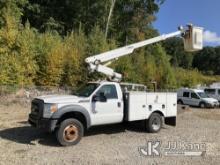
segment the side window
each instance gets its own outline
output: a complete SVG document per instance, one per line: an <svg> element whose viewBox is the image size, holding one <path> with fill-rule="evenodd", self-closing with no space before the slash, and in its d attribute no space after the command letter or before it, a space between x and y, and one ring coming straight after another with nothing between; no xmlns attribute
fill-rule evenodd
<svg viewBox="0 0 220 165"><path fill-rule="evenodd" d="M183 97L189 97L189 92L183 92Z"/></svg>
<svg viewBox="0 0 220 165"><path fill-rule="evenodd" d="M220 89L218 89L218 95L220 95Z"/></svg>
<svg viewBox="0 0 220 165"><path fill-rule="evenodd" d="M199 99L199 98L197 94L193 92L192 94L191 92L191 98L195 99Z"/></svg>
<svg viewBox="0 0 220 165"><path fill-rule="evenodd" d="M215 93L215 89L208 89L208 88L204 90L205 92L205 93L214 95Z"/></svg>
<svg viewBox="0 0 220 165"><path fill-rule="evenodd" d="M100 93L104 93L104 95L105 95L107 99L117 99L118 98L117 93L117 91L115 85L106 85L102 86L97 92L96 95L99 95Z"/></svg>

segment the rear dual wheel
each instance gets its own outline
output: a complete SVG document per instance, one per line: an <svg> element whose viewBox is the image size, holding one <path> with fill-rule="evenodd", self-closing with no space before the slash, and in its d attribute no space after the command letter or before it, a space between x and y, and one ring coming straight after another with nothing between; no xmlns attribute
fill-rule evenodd
<svg viewBox="0 0 220 165"><path fill-rule="evenodd" d="M162 126L163 122L162 117L161 115L157 113L153 113L146 122L146 128L148 132L153 133L159 132Z"/></svg>

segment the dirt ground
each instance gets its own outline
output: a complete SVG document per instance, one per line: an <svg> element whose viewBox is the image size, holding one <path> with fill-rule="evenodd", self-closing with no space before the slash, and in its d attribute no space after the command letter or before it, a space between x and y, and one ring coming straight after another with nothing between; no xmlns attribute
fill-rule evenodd
<svg viewBox="0 0 220 165"><path fill-rule="evenodd" d="M46 134L36 129L29 126L27 119L30 107L14 103L11 105L0 105L0 164L6 165L11 164L84 164L155 164L199 164L220 164L220 109L203 109L191 108L187 110L180 110L178 113L177 122L177 126L173 127L164 125L162 129L159 133L155 134L146 133L142 126L142 123L138 123L120 124L108 126L95 127L88 131L85 136L78 145L69 147L60 147L57 143L54 134ZM152 141L159 140L162 147L166 147L169 142L181 142L193 144L205 144L205 149L201 156L186 156L182 155L172 156L167 156L162 153L160 156L145 156L140 152L140 148L146 147L146 143L151 140Z"/></svg>

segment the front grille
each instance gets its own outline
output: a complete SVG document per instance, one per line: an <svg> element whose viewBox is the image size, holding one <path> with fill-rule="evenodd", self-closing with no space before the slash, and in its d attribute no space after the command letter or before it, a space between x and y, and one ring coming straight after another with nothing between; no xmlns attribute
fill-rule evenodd
<svg viewBox="0 0 220 165"><path fill-rule="evenodd" d="M43 112L44 104L43 100L38 99L34 99L33 101L32 99L31 108L31 114L36 117L39 118L43 116Z"/></svg>

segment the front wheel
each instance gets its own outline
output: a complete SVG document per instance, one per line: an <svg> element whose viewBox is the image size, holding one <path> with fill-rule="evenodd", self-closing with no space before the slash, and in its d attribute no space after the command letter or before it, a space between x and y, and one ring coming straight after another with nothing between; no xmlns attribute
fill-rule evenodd
<svg viewBox="0 0 220 165"><path fill-rule="evenodd" d="M205 108L206 106L207 105L203 102L201 102L199 106L201 107L199 108Z"/></svg>
<svg viewBox="0 0 220 165"><path fill-rule="evenodd" d="M148 132L153 133L159 132L162 126L162 117L161 115L157 113L153 113L150 117L146 122L146 127Z"/></svg>
<svg viewBox="0 0 220 165"><path fill-rule="evenodd" d="M59 128L57 129L56 134L57 141L63 146L65 146L76 145L81 139L84 133L84 128L81 122L76 119L66 119L61 123Z"/></svg>

